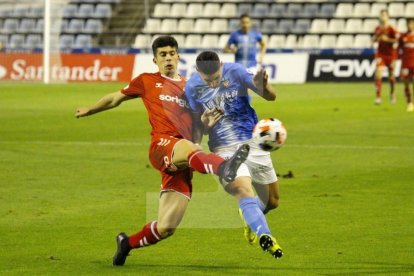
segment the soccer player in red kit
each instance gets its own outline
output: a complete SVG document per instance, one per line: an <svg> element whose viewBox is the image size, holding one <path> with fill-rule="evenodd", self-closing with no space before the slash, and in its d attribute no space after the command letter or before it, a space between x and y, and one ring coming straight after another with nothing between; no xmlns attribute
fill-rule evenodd
<svg viewBox="0 0 414 276"><path fill-rule="evenodd" d="M144 247L155 244L159 241L172 235L182 219L192 194L192 186L191 179L193 170L203 173L212 173L218 175L221 181L230 182L234 180L238 168L245 160L249 152L249 145L244 145L237 150L234 155L226 161L217 155L204 153L199 146L191 142L192 136L192 126L191 113L184 93L185 79L179 75L177 69L179 57L177 40L170 36L162 36L154 40L152 47L154 57L153 61L158 66L159 72L155 73L144 73L135 78L124 88L119 91L106 95L93 106L80 108L76 112L75 116L78 118L94 114L117 106L124 101L136 98L142 98L149 115L149 120L152 127L149 157L151 164L161 173L162 181L157 220L148 223L138 232L128 237L124 232L116 236L117 248L113 258L113 265L123 265L131 249Z"/></svg>
<svg viewBox="0 0 414 276"><path fill-rule="evenodd" d="M390 88L390 97L391 103L396 103L396 97L394 92L395 82L394 70L395 66L395 62L397 58L397 51L395 45L398 41L398 32L393 26L389 24L389 14L387 10L381 10L379 19L380 25L376 27L373 38L373 42L377 42L378 44L375 55L376 64L375 79L375 85L376 97L374 103L378 105L381 104L382 75L384 66L388 68Z"/></svg>
<svg viewBox="0 0 414 276"><path fill-rule="evenodd" d="M414 105L413 103L414 91L412 96L411 94L410 87L410 82L414 86L414 18L408 18L407 21L407 32L401 35L399 42L400 55L402 62L401 71L400 76L404 83L404 90L407 102L407 112L414 112Z"/></svg>

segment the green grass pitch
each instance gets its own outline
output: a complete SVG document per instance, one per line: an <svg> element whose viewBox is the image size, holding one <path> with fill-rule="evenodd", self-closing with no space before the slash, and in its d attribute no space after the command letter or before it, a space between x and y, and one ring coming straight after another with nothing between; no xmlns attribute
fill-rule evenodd
<svg viewBox="0 0 414 276"><path fill-rule="evenodd" d="M115 245L115 235L121 231L132 233L140 229L144 223L155 217L157 196L160 182L158 172L149 166L147 154L150 127L144 106L140 100L126 102L116 109L87 118L75 119L73 115L77 107L91 104L105 94L121 88L125 84L68 84L64 85L16 84L0 84L0 274L23 275L65 274L134 275L203 275L258 275L354 275L369 274L398 275L414 273L414 115L406 112L401 84L397 85L398 102L395 106L388 103L388 93L384 93L382 106L373 106L373 88L372 83L277 85L278 99L274 103L254 97L253 104L260 117L277 117L284 122L288 130L288 138L286 146L271 155L281 176L292 170L293 178L280 178L281 192L280 208L266 215L270 226L285 252L285 256L278 261L244 241L235 200L223 192L212 176L194 175L194 196L182 225L173 237L154 246L133 251L124 267L113 267L111 263Z"/></svg>

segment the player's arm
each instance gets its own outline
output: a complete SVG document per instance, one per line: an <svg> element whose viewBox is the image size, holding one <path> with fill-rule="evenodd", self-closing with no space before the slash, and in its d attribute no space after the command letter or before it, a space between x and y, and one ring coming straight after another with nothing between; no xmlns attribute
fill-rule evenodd
<svg viewBox="0 0 414 276"><path fill-rule="evenodd" d="M268 76L267 72L263 69L262 69L257 72L257 73L253 78L253 82L257 89L256 93L263 98L269 101L274 101L276 98L276 92L268 82Z"/></svg>
<svg viewBox="0 0 414 276"><path fill-rule="evenodd" d="M267 46L266 43L263 38L259 41L259 43L260 51L258 59L258 62L261 66L263 63L264 57L266 53Z"/></svg>
<svg viewBox="0 0 414 276"><path fill-rule="evenodd" d="M234 33L232 33L228 41L223 50L224 53L233 53L233 54L237 52L238 48L237 47L237 41L235 36Z"/></svg>
<svg viewBox="0 0 414 276"><path fill-rule="evenodd" d="M134 98L124 94L120 91L118 91L113 93L108 94L101 98L98 102L93 105L89 107L84 107L78 108L75 114L76 118L82 117L89 116L94 114L100 112L113 108L119 105L124 101L129 100Z"/></svg>
<svg viewBox="0 0 414 276"><path fill-rule="evenodd" d="M199 112L193 112L192 115L192 126L193 142L196 144L201 144L202 139L204 131L203 123L201 121L201 113Z"/></svg>

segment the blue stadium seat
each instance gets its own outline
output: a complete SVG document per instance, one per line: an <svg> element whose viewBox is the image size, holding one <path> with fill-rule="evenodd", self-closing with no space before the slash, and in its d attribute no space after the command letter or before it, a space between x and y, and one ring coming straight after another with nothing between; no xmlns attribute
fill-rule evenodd
<svg viewBox="0 0 414 276"><path fill-rule="evenodd" d="M239 16L243 14L247 14L248 15L252 13L252 5L250 4L244 3L242 3L238 5L238 14Z"/></svg>
<svg viewBox="0 0 414 276"><path fill-rule="evenodd" d="M110 4L99 4L97 5L96 5L94 14L93 16L97 18L110 18L112 14L112 9Z"/></svg>
<svg viewBox="0 0 414 276"><path fill-rule="evenodd" d="M24 46L24 48L30 49L39 48L43 48L43 44L42 37L41 35L33 34L29 34L28 36L27 34L26 40Z"/></svg>
<svg viewBox="0 0 414 276"><path fill-rule="evenodd" d="M258 3L254 5L253 10L251 14L251 16L258 17L262 17L267 16L267 15L269 11L269 5L264 3Z"/></svg>
<svg viewBox="0 0 414 276"><path fill-rule="evenodd" d="M7 34L15 33L17 30L19 25L19 21L18 19L8 18L4 20L3 26L1 32Z"/></svg>
<svg viewBox="0 0 414 276"><path fill-rule="evenodd" d="M63 17L67 18L71 18L76 16L77 10L77 5L71 4L70 5L66 5L63 10Z"/></svg>
<svg viewBox="0 0 414 276"><path fill-rule="evenodd" d="M74 36L72 35L61 35L59 40L59 44L61 49L69 49L73 47L75 40Z"/></svg>
<svg viewBox="0 0 414 276"><path fill-rule="evenodd" d="M44 20L42 19L38 19L36 23L36 25L33 31L35 33L42 33L44 28Z"/></svg>
<svg viewBox="0 0 414 276"><path fill-rule="evenodd" d="M36 26L36 21L34 19L30 19L26 18L20 21L20 25L18 29L18 32L23 33L30 33L34 31Z"/></svg>
<svg viewBox="0 0 414 276"><path fill-rule="evenodd" d="M76 13L76 17L81 18L88 18L93 16L94 12L94 5L88 4L81 4L78 8L77 12Z"/></svg>
<svg viewBox="0 0 414 276"><path fill-rule="evenodd" d="M298 19L295 24L291 31L294 33L307 33L309 30L311 25L311 21L308 19Z"/></svg>
<svg viewBox="0 0 414 276"><path fill-rule="evenodd" d="M92 37L89 35L85 35L81 34L76 36L74 47L77 48L91 48L92 46Z"/></svg>
<svg viewBox="0 0 414 276"><path fill-rule="evenodd" d="M272 4L269 11L268 16L276 17L276 18L280 17L284 17L285 11L285 5L283 4Z"/></svg>
<svg viewBox="0 0 414 276"><path fill-rule="evenodd" d="M319 8L318 4L305 4L303 10L302 9L301 16L303 17L307 17L312 18L317 17L317 16L319 12Z"/></svg>
<svg viewBox="0 0 414 276"><path fill-rule="evenodd" d="M273 19L264 19L261 26L261 31L265 33L273 33L274 31L277 27L277 20Z"/></svg>
<svg viewBox="0 0 414 276"><path fill-rule="evenodd" d="M299 17L302 11L302 6L301 4L291 3L289 3L286 9L285 16L288 17L296 18Z"/></svg>
<svg viewBox="0 0 414 276"><path fill-rule="evenodd" d="M327 3L323 3L320 9L319 14L320 17L333 17L333 14L334 16L336 10L336 6L335 4Z"/></svg>
<svg viewBox="0 0 414 276"><path fill-rule="evenodd" d="M233 31L235 31L239 29L240 27L240 20L238 19L230 19L228 23L228 30Z"/></svg>
<svg viewBox="0 0 414 276"><path fill-rule="evenodd" d="M73 19L71 20L70 20L69 24L66 30L66 32L73 33L81 33L83 31L84 27L84 23L83 19Z"/></svg>
<svg viewBox="0 0 414 276"><path fill-rule="evenodd" d="M13 16L13 6L9 4L3 4L1 5L0 6L0 18L5 18Z"/></svg>
<svg viewBox="0 0 414 276"><path fill-rule="evenodd" d="M86 22L85 26L83 31L87 33L97 34L102 32L102 24L101 20L97 19L88 19Z"/></svg>
<svg viewBox="0 0 414 276"><path fill-rule="evenodd" d="M20 34L12 34L9 41L9 48L17 49L22 48L23 48L25 39L25 36Z"/></svg>
<svg viewBox="0 0 414 276"><path fill-rule="evenodd" d="M294 21L291 19L283 19L281 20L280 20L278 25L275 31L275 33L290 33L294 26Z"/></svg>
<svg viewBox="0 0 414 276"><path fill-rule="evenodd" d="M15 5L13 9L13 17L19 18L23 18L26 17L29 12L29 6L27 5Z"/></svg>
<svg viewBox="0 0 414 276"><path fill-rule="evenodd" d="M29 11L27 15L29 17L38 18L43 17L44 13L44 7L40 5L41 6L31 6Z"/></svg>
<svg viewBox="0 0 414 276"><path fill-rule="evenodd" d="M8 47L8 35L0 34L0 49L3 48Z"/></svg>

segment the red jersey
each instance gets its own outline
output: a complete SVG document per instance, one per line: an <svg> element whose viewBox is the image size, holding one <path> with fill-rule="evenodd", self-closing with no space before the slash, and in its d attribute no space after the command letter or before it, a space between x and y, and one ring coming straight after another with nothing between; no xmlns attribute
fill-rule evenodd
<svg viewBox="0 0 414 276"><path fill-rule="evenodd" d="M190 110L184 93L185 79L175 80L163 76L159 73L144 73L133 79L128 86L120 91L127 96L142 98L149 115L149 120L152 127L151 135L162 134L177 137L182 137L191 140L192 136L192 119Z"/></svg>
<svg viewBox="0 0 414 276"><path fill-rule="evenodd" d="M380 25L376 27L374 34L374 36L381 37L379 36L386 35L392 39L398 38L398 33L396 29L393 26L389 25L384 27ZM396 49L394 49L393 44L395 43L380 41L378 41L378 45L377 54L385 56L391 56L396 55Z"/></svg>
<svg viewBox="0 0 414 276"><path fill-rule="evenodd" d="M399 47L402 52L402 57L401 55L402 63L402 67L405 68L414 68L414 32L407 32L402 35L399 40Z"/></svg>

